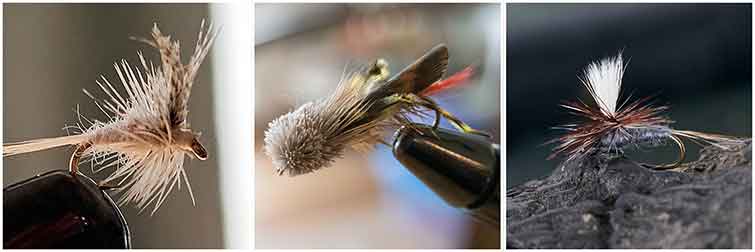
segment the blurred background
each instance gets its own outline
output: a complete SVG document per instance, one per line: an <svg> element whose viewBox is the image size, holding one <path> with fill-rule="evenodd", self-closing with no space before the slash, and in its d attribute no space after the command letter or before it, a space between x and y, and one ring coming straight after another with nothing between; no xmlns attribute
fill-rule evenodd
<svg viewBox="0 0 755 252"><path fill-rule="evenodd" d="M492 133L495 139L500 139L500 45L501 33L500 6L496 4L255 4L255 153L256 159L255 232L257 248L499 248L500 231L474 221L459 210L448 206L394 159L389 148L381 145L368 154L349 152L332 166L311 174L296 177L276 176L270 160L262 151L264 133L270 121L306 102L329 95L336 86L347 63L367 62L381 56L389 62L392 73L396 73L436 44L445 43L449 49L450 58L449 75L475 63L477 73L466 87L434 98L444 107L475 128Z"/></svg>
<svg viewBox="0 0 755 252"><path fill-rule="evenodd" d="M562 101L580 99L592 101L587 92L577 80L577 76L588 63L608 56L614 56L621 50L629 64L624 76L622 88L624 97L632 93L634 98L655 95L655 104L671 106L668 116L675 121L674 128L746 137L751 137L752 100L751 65L752 50L751 31L751 4L507 4L507 140L507 187L548 175L562 159L546 160L553 146L543 146L545 142L564 133L549 128L576 120L557 105ZM671 146L658 151L631 153L634 158L654 163L665 163L673 161L677 154ZM697 159L699 146L687 142L688 161Z"/></svg>
<svg viewBox="0 0 755 252"><path fill-rule="evenodd" d="M251 59L251 32L237 34L238 27L249 28L250 24L228 22L239 14L229 10L229 6L201 4L3 4L4 67L3 72L3 142L67 135L63 127L77 123L75 110L78 106L82 114L94 119L107 120L95 105L81 90L85 88L97 96L102 94L94 81L101 75L119 84L113 63L121 59L138 62L137 51L143 51L147 59L159 63L159 56L154 49L143 43L130 40L130 36L149 37L154 22L158 23L161 30L183 45L182 59L187 60L191 55L203 18L224 28L201 68L192 91L189 120L193 129L203 132L202 140L211 156L205 161L186 159L185 167L197 202L194 207L186 189L173 191L154 215L150 217L149 210L137 215L138 209L132 206L121 207L129 224L134 248L251 248L251 156L230 155L228 149L251 150L251 132L247 130L234 132L233 137L228 137L228 124L251 128L251 115L236 114L237 122L230 121L221 113L230 102L225 90L232 90L238 93L249 93L244 100L250 111L251 78L244 82L231 81L239 74L248 76L249 62L241 72L223 66L229 50L235 53L235 57ZM3 159L3 182L5 186L51 170L66 169L71 152L69 148L57 149ZM236 36L248 36L247 50L233 47ZM82 172L92 174L88 164L82 164ZM251 3L246 13L251 15ZM248 57L239 57L248 51ZM98 174L98 179L108 174ZM231 158L233 162L222 161Z"/></svg>

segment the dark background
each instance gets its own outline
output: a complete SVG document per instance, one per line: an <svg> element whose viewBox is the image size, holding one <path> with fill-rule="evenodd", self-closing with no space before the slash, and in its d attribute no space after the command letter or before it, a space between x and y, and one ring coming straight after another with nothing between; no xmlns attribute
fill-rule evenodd
<svg viewBox="0 0 755 252"><path fill-rule="evenodd" d="M655 95L654 104L671 106L668 115L675 121L674 128L746 137L751 136L751 4L507 4L507 102L507 187L547 175L562 159L546 160L553 145L541 145L563 133L549 128L576 120L557 105L562 101L580 99L593 102L588 93L577 80L577 76L588 63L612 55L623 49L625 61L630 60L624 76L622 98L631 93L635 97ZM670 162L677 155L670 146L655 152L633 153L635 158L657 163ZM698 148L695 144L687 142L687 161L696 159Z"/></svg>

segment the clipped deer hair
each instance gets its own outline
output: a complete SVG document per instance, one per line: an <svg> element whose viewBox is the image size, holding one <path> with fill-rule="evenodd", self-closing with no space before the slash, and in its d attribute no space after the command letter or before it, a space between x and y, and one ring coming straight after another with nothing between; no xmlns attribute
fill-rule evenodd
<svg viewBox="0 0 755 252"><path fill-rule="evenodd" d="M3 157L70 145L75 147L69 163L70 172L78 175L78 163L84 159L91 161L93 172L115 168L99 185L104 188L112 188L122 195L118 203L122 205L134 203L141 211L154 202L153 215L175 186L180 189L183 180L194 204L194 197L185 171L183 167L185 155L202 160L207 159L208 153L199 141L199 133L192 131L188 121L188 100L199 69L218 33L211 24L206 29L203 19L193 55L186 64L182 63L178 41L173 41L161 32L156 23L152 29L151 39L135 38L159 50L161 62L159 66L147 63L142 54L138 53L141 69L134 67L124 60L114 64L116 72L125 93L120 92L104 75L96 82L107 99L96 99L89 91L83 90L109 119L105 121L91 121L82 116L90 126L85 126L81 119L78 125L73 127L77 132L73 135L3 144Z"/></svg>
<svg viewBox="0 0 755 252"><path fill-rule="evenodd" d="M370 64L359 66L345 74L333 93L326 97L303 104L295 110L283 115L269 123L265 136L264 152L271 158L278 175L288 172L289 177L313 172L329 165L342 155L346 146L361 150L368 149L382 141L384 129L402 125L412 127L408 117L412 115L423 115L425 108L436 113L434 127L438 127L440 117L445 117L455 126L464 132L487 135L472 128L440 107L429 96L460 84L472 74L472 68L468 68L446 79L441 80L447 69L448 63L448 50L444 44L436 46L390 79L387 62L382 59L375 60Z"/></svg>
<svg viewBox="0 0 755 252"><path fill-rule="evenodd" d="M620 104L618 103L621 91L623 74L626 68L621 52L617 56L606 58L588 65L579 78L582 84L588 91L595 102L594 107L580 100L566 102L560 105L583 120L579 123L563 125L555 128L568 131L563 135L547 143L557 143L548 159L561 155L566 156L567 161L594 154L623 155L625 150L653 147L666 145L669 141L673 141L680 149L679 158L675 163L663 165L644 165L654 169L670 169L675 168L683 162L686 149L680 137L688 139L696 144L709 144L722 148L726 148L732 144L742 143L741 139L735 137L684 130L673 129L670 125L674 122L662 114L669 108L665 106L654 106L648 102L650 96L632 101L628 97Z"/></svg>

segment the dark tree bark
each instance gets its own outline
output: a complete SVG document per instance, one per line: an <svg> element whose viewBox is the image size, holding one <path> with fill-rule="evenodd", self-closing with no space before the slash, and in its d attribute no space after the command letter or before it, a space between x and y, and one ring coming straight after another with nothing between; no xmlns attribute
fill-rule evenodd
<svg viewBox="0 0 755 252"><path fill-rule="evenodd" d="M725 150L711 146L701 150L699 160L684 165L673 171L653 171L625 158L601 161L596 158L589 158L564 164L556 169L550 176L540 180L534 180L507 190L507 248L751 248L752 168L751 154L752 148L750 139L744 144Z"/></svg>

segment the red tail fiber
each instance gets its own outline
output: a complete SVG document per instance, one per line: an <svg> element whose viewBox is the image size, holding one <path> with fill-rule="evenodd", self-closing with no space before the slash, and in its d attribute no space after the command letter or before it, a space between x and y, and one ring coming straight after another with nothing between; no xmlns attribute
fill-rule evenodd
<svg viewBox="0 0 755 252"><path fill-rule="evenodd" d="M445 79L436 82L432 84L424 90L421 94L424 95L430 96L451 88L456 87L466 82L474 73L474 67L470 66L464 69Z"/></svg>

